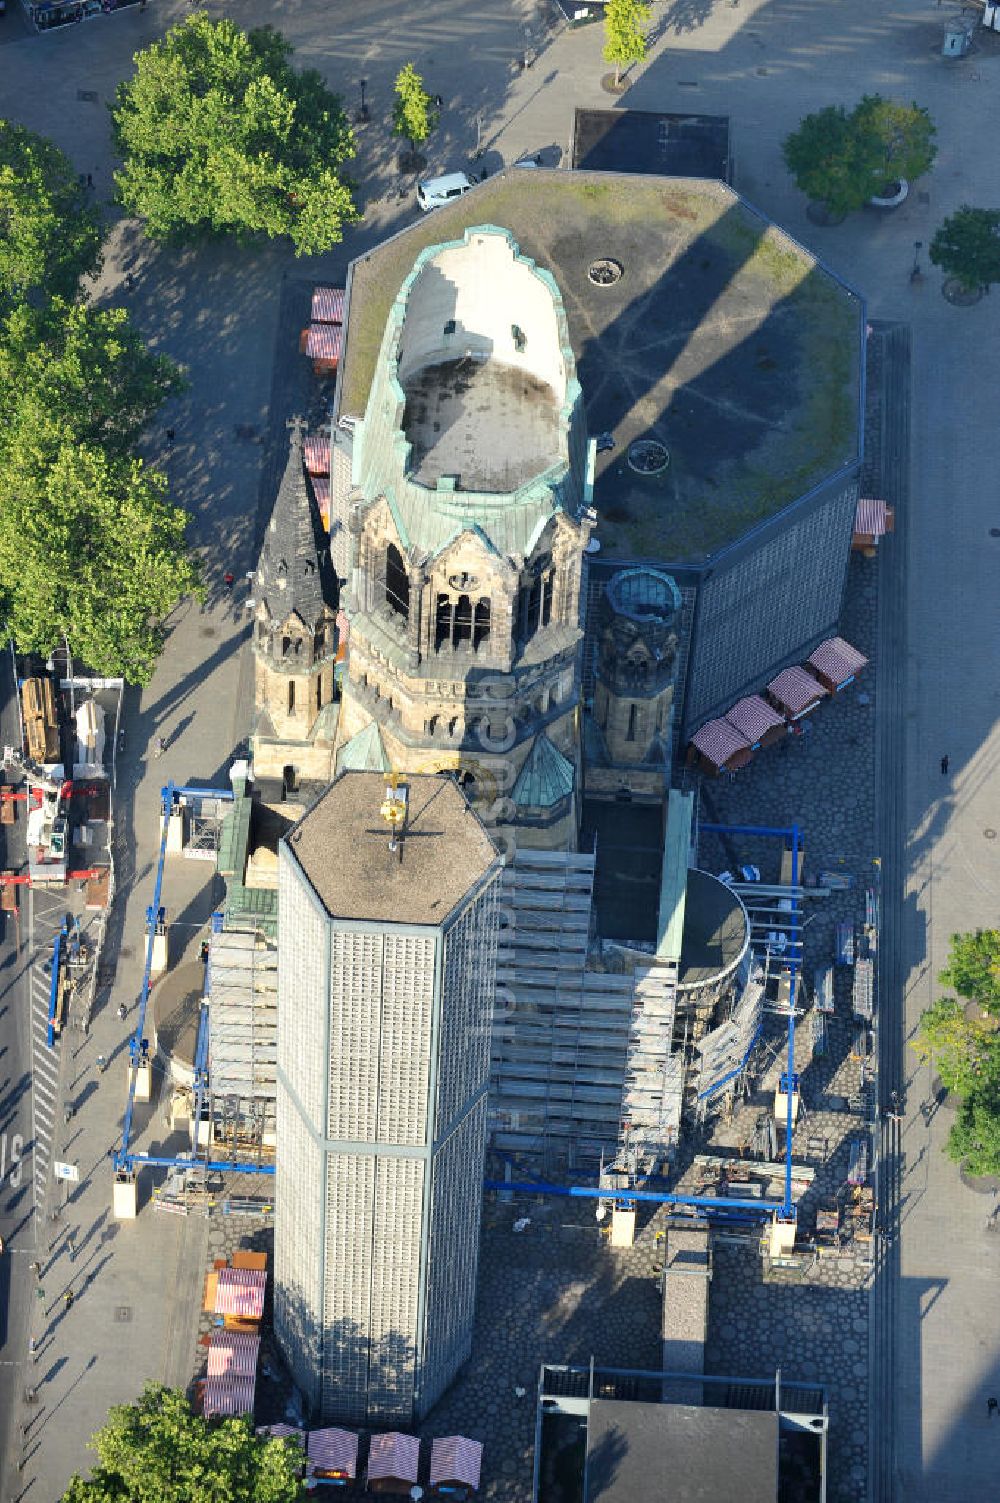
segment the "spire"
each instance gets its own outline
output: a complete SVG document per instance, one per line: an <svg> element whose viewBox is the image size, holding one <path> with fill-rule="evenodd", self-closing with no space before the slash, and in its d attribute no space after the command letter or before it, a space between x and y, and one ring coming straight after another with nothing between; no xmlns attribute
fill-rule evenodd
<svg viewBox="0 0 1000 1503"><path fill-rule="evenodd" d="M258 563L255 592L258 605L265 605L273 621L282 621L295 611L310 627L319 621L325 607L335 611L337 603L336 582L321 519L307 480L303 460L304 423L297 417L289 421L290 443L288 459L266 530Z"/></svg>

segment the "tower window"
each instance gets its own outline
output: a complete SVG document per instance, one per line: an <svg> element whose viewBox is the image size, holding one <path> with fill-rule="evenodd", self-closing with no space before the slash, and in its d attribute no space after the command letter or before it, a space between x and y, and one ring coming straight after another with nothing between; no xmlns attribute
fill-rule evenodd
<svg viewBox="0 0 1000 1503"><path fill-rule="evenodd" d="M288 705L288 714L295 714L295 680L290 680L288 684L288 693L287 697Z"/></svg>
<svg viewBox="0 0 1000 1503"><path fill-rule="evenodd" d="M636 738L636 729L637 713L636 706L634 703L629 706L629 712L628 725L626 739L633 742Z"/></svg>
<svg viewBox="0 0 1000 1503"><path fill-rule="evenodd" d="M473 632L473 611L471 599L468 595L462 594L458 599L455 610L454 623L454 644L466 641L471 641Z"/></svg>
<svg viewBox="0 0 1000 1503"><path fill-rule="evenodd" d="M542 589L542 599L541 626L547 626L551 622L554 585L554 573L550 570L544 579Z"/></svg>
<svg viewBox="0 0 1000 1503"><path fill-rule="evenodd" d="M409 577L400 551L391 542L386 549L385 582L386 600L391 609L402 617L407 618L409 614L409 598L410 588Z"/></svg>
<svg viewBox="0 0 1000 1503"><path fill-rule="evenodd" d="M445 322L443 329L443 333L445 336L454 335L456 332L456 320L450 319Z"/></svg>
<svg viewBox="0 0 1000 1503"><path fill-rule="evenodd" d="M481 599L476 604L475 608L473 642L474 648L477 649L489 640L490 630L491 607L489 599Z"/></svg>
<svg viewBox="0 0 1000 1503"><path fill-rule="evenodd" d="M453 610L450 596L444 592L437 596L435 631L435 647L439 649L444 646L450 646L452 637L452 618Z"/></svg>

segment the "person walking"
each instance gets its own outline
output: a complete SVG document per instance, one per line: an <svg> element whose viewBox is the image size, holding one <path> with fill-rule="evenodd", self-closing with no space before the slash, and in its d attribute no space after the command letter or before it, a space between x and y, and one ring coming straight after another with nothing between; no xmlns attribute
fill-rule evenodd
<svg viewBox="0 0 1000 1503"><path fill-rule="evenodd" d="M106 1069L108 1061L106 1056L99 1054L96 1059L96 1064L99 1072L103 1074Z"/></svg>
<svg viewBox="0 0 1000 1503"><path fill-rule="evenodd" d="M154 741L154 758L158 759L162 756L166 746L165 739L161 736L157 736Z"/></svg>
<svg viewBox="0 0 1000 1503"><path fill-rule="evenodd" d="M74 1291L70 1288L66 1290L63 1296L64 1305L67 1312L72 1306L75 1299Z"/></svg>
<svg viewBox="0 0 1000 1503"><path fill-rule="evenodd" d="M947 775L949 771L950 761L949 754L944 754L940 760L940 767L942 775Z"/></svg>
<svg viewBox="0 0 1000 1503"><path fill-rule="evenodd" d="M998 1410L999 1404L996 1396L990 1396L987 1400L987 1409L988 1417L992 1417Z"/></svg>
<svg viewBox="0 0 1000 1503"><path fill-rule="evenodd" d="M224 576L224 584L226 592L231 594L233 590L235 582L235 575L231 572L226 572Z"/></svg>
<svg viewBox="0 0 1000 1503"><path fill-rule="evenodd" d="M67 1238L67 1246L69 1254L70 1263L74 1263L77 1251L74 1234L69 1234Z"/></svg>
<svg viewBox="0 0 1000 1503"><path fill-rule="evenodd" d="M128 1010L127 1005L123 1002L121 1002L118 1007L117 1011L119 1020L124 1021L127 1015Z"/></svg>

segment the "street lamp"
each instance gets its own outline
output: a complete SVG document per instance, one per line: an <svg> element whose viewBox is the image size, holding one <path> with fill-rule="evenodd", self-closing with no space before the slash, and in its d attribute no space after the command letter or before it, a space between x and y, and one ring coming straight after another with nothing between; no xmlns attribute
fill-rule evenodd
<svg viewBox="0 0 1000 1503"><path fill-rule="evenodd" d="M910 279L911 283L916 283L922 279L922 273L919 256L924 243L920 240L914 241L914 263L910 275Z"/></svg>

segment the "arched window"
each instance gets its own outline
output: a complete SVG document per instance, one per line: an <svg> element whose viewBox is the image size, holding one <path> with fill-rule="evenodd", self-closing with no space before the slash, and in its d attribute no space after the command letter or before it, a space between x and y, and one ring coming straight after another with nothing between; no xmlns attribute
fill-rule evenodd
<svg viewBox="0 0 1000 1503"><path fill-rule="evenodd" d="M550 624L552 612L554 585L554 573L550 570L543 581L541 625L546 626Z"/></svg>
<svg viewBox="0 0 1000 1503"><path fill-rule="evenodd" d="M291 643L291 638L287 635L283 635L282 640L282 646L281 651L282 657L287 657L288 655Z"/></svg>
<svg viewBox="0 0 1000 1503"><path fill-rule="evenodd" d="M475 608L473 642L474 648L478 650L480 646L489 641L491 618L491 607L489 599L482 599L477 602Z"/></svg>
<svg viewBox="0 0 1000 1503"><path fill-rule="evenodd" d="M391 542L386 549L385 580L386 602L394 612L405 618L409 616L409 606L410 590L409 577L400 551Z"/></svg>
<svg viewBox="0 0 1000 1503"><path fill-rule="evenodd" d="M637 713L636 706L634 703L629 706L629 712L628 725L626 739L633 742L636 738L636 729Z"/></svg>
<svg viewBox="0 0 1000 1503"><path fill-rule="evenodd" d="M287 706L289 714L295 714L295 683L294 679L290 679L288 685Z"/></svg>
<svg viewBox="0 0 1000 1503"><path fill-rule="evenodd" d="M453 641L456 645L465 641L471 641L473 628L473 610L471 600L468 595L464 594L459 597L455 608Z"/></svg>
<svg viewBox="0 0 1000 1503"><path fill-rule="evenodd" d="M453 610L450 595L441 592L437 597L435 632L435 647L439 649L444 646L450 646L452 637L452 620Z"/></svg>

